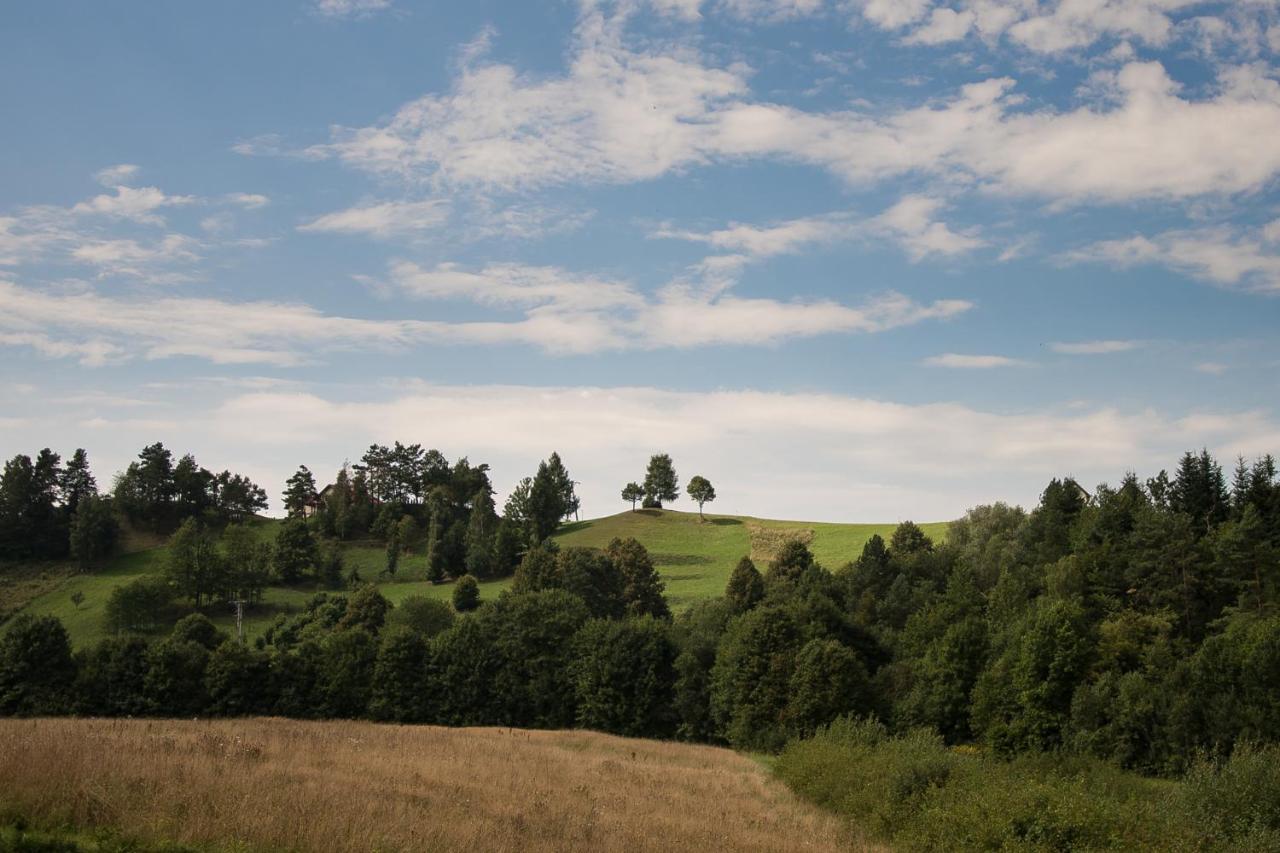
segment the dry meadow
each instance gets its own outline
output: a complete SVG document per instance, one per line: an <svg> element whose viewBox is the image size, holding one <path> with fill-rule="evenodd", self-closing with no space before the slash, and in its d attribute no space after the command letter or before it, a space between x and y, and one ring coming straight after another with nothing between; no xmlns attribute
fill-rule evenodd
<svg viewBox="0 0 1280 853"><path fill-rule="evenodd" d="M117 829L142 840L165 840L218 848L317 851L353 850L632 851L817 851L863 849L834 819L801 802L751 759L724 749L619 738L595 733L379 725L361 722L303 722L278 719L202 721L37 719L0 721L0 819L20 816L33 825Z"/></svg>

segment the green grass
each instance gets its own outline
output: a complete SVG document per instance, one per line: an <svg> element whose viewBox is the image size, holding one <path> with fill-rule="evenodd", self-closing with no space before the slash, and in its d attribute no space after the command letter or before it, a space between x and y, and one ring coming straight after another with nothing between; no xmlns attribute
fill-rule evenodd
<svg viewBox="0 0 1280 853"><path fill-rule="evenodd" d="M667 598L674 610L681 610L697 600L722 595L731 571L741 557L752 554L752 529L775 534L813 533L809 546L817 561L832 571L857 558L867 540L877 533L888 540L897 524L846 524L772 520L743 516L722 516L707 514L703 522L698 514L665 510L641 510L565 525L555 538L564 547L576 546L603 548L614 538L634 537L648 549L665 582ZM936 541L944 540L949 522L921 524L926 534ZM762 572L767 555L754 554Z"/></svg>
<svg viewBox="0 0 1280 853"><path fill-rule="evenodd" d="M650 552L666 584L666 595L676 612L701 599L721 595L734 564L752 551L752 531L813 534L809 546L818 561L832 570L857 557L866 541L875 533L888 539L896 524L842 524L778 521L744 517L707 515L703 522L697 514L664 510L643 510L565 525L555 536L562 547L605 547L614 538L636 537ZM30 600L19 612L54 615L63 622L76 648L91 644L104 637L103 610L112 590L141 576L163 571L168 551L163 545L123 554L99 571L49 580L50 588ZM395 579L380 574L386 563L383 543L371 539L345 545L346 570L356 569L364 580L376 583L384 596L395 605L412 594L450 601L453 584L433 585L425 580L425 557L420 548L402 559ZM251 641L264 632L280 614L297 613L321 588L313 583L289 587L268 587L261 603L245 611L245 633ZM234 615L230 605L218 604L204 611L223 630L234 631ZM510 585L510 579L480 583L481 600L491 600ZM262 518L253 524L263 540L274 536L279 521ZM936 542L945 536L947 523L921 525ZM70 599L76 591L85 597L78 608Z"/></svg>

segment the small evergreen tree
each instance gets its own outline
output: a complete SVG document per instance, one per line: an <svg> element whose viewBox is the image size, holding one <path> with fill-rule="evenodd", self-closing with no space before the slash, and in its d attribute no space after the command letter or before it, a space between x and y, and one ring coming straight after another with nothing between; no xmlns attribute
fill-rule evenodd
<svg viewBox="0 0 1280 853"><path fill-rule="evenodd" d="M286 481L286 489L283 496L284 507L290 516L302 516L307 506L315 497L317 493L316 483L313 475L305 465L301 465L293 475Z"/></svg>
<svg viewBox="0 0 1280 853"><path fill-rule="evenodd" d="M666 453L653 455L648 464L643 485L646 500L654 502L660 507L664 502L670 502L676 500L678 496L678 479L670 456Z"/></svg>
<svg viewBox="0 0 1280 853"><path fill-rule="evenodd" d="M495 574L495 545L499 522L490 490L486 488L478 492L472 499L472 508L466 531L465 544L467 573L479 578L489 578Z"/></svg>
<svg viewBox="0 0 1280 853"><path fill-rule="evenodd" d="M457 580L452 595L453 606L457 612L469 612L477 608L480 602L480 595L477 581L473 576L466 574Z"/></svg>
<svg viewBox="0 0 1280 853"><path fill-rule="evenodd" d="M764 596L765 591L763 578L750 558L745 556L739 560L732 573L726 587L726 596L736 613L743 613L754 607Z"/></svg>

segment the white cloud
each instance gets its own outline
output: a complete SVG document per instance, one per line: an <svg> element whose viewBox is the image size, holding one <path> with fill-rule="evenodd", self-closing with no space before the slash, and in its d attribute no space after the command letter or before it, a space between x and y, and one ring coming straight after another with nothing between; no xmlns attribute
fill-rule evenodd
<svg viewBox="0 0 1280 853"><path fill-rule="evenodd" d="M83 215L95 214L127 219L146 224L163 224L163 219L155 211L163 207L187 205L197 200L191 196L169 196L156 187L133 188L126 186L116 186L114 195L101 194L89 200L77 203L72 209L73 213Z"/></svg>
<svg viewBox="0 0 1280 853"><path fill-rule="evenodd" d="M553 352L576 353L623 349L690 348L712 345L758 345L775 343L785 339L837 333L873 333L930 320L951 318L973 307L964 300L941 300L923 305L897 293L884 294L855 307L826 300L804 302L737 298L723 293L727 282L714 280L709 287L678 281L649 296L625 283L572 274L560 269L509 264L491 264L478 271L467 271L451 263L425 268L411 262L397 262L391 267L390 283L403 294L428 299L463 299L483 305L521 307L526 319L509 323L474 323L454 327L452 333L484 341L514 340L539 346Z"/></svg>
<svg viewBox="0 0 1280 853"><path fill-rule="evenodd" d="M744 20L768 22L785 20L812 15L820 11L824 5L824 0L720 0L718 7L733 16Z"/></svg>
<svg viewBox="0 0 1280 853"><path fill-rule="evenodd" d="M29 348L44 356L54 358L75 357L81 365L89 367L99 367L111 362L125 357L125 351L117 345L101 340L67 341L54 339L46 335L33 332L10 332L0 331L0 346ZM0 296L0 304L4 303Z"/></svg>
<svg viewBox="0 0 1280 853"><path fill-rule="evenodd" d="M1217 362L1203 362L1195 365L1194 369L1198 372L1216 376L1221 375L1229 369L1228 365Z"/></svg>
<svg viewBox="0 0 1280 853"><path fill-rule="evenodd" d="M953 256L968 253L988 244L977 235L977 228L957 233L934 217L946 205L940 198L908 194L878 216L860 220L848 214L832 214L802 218L764 225L732 223L726 228L705 232L677 228L668 223L654 230L649 236L703 243L714 248L740 254L706 259L720 262L732 270L749 259L759 259L797 252L806 246L848 240L888 239L897 243L914 262L932 255Z"/></svg>
<svg viewBox="0 0 1280 853"><path fill-rule="evenodd" d="M932 0L854 0L853 4L867 20L884 29L898 29L918 21L928 13Z"/></svg>
<svg viewBox="0 0 1280 853"><path fill-rule="evenodd" d="M110 188L126 185L136 176L140 169L136 164L119 164L102 169L94 174L94 179L103 186Z"/></svg>
<svg viewBox="0 0 1280 853"><path fill-rule="evenodd" d="M407 296L432 300L459 299L505 311L518 310L522 318L457 322L423 319L371 320L325 314L307 305L267 301L229 302L208 298L121 299L88 292L56 294L0 281L0 333L24 336L7 342L55 356L78 355L78 348L109 343L111 358L192 356L223 364L261 363L288 367L321 358L334 349L401 349L414 346L472 344L524 344L562 355L613 350L767 345L791 338L826 334L874 333L929 320L947 319L970 309L970 302L945 300L922 304L896 293L883 294L855 307L826 300L807 302L733 298L674 283L649 297L624 283L570 274L558 269L496 264L471 272L446 263L430 269L399 261L390 270L391 285ZM97 261L123 269L129 262L118 246ZM84 357L85 364L101 364L105 357Z"/></svg>
<svg viewBox="0 0 1280 853"><path fill-rule="evenodd" d="M1090 48L1101 42L1130 40L1152 47L1168 46L1184 29L1188 36L1245 42L1248 37L1242 30L1256 29L1268 3L1212 4L1204 0L1014 0L956 0L947 3L934 0L855 0L854 6L868 22L891 32L910 28L903 40L909 44L933 44L960 39L974 31L990 44L1004 38L1034 53L1054 54ZM1205 15L1182 19L1181 13L1204 6L1218 6L1224 17ZM1241 17L1248 19L1248 28L1238 21Z"/></svg>
<svg viewBox="0 0 1280 853"><path fill-rule="evenodd" d="M173 297L132 300L103 296L90 292L58 294L25 288L0 280L0 331L10 335L37 335L48 343L12 338L10 344L31 346L50 356L77 355L76 346L108 346L111 359L141 356L150 359L191 356L222 364L261 363L288 366L304 362L314 353L330 348L387 348L428 337L432 325L410 321L374 321L327 315L305 305L265 301L233 303L210 298ZM81 358L88 365L101 364L104 358ZM65 352L55 351L54 346L69 347Z"/></svg>
<svg viewBox="0 0 1280 853"><path fill-rule="evenodd" d="M910 34L904 41L910 44L934 45L963 39L976 23L976 16L971 10L957 11L946 7L934 8L927 23Z"/></svg>
<svg viewBox="0 0 1280 853"><path fill-rule="evenodd" d="M1186 98L1161 64L1130 62L1113 74L1107 98L1068 109L1029 108L1010 78L995 78L966 85L932 103L893 111L810 111L750 99L745 67L710 68L688 47L638 53L623 46L619 25L596 12L583 16L565 75L524 76L508 64L465 65L447 95L429 95L404 105L386 123L336 130L332 142L307 149L308 156L333 157L377 175L427 183L527 189L559 184L640 182L707 163L763 158L819 166L856 185L910 175L936 176L957 184L974 183L1007 193L1069 202L1175 198L1254 191L1280 174L1280 147L1270 143L1280 136L1280 85L1258 66L1223 67L1208 94Z"/></svg>
<svg viewBox="0 0 1280 853"><path fill-rule="evenodd" d="M316 12L323 16L336 18L347 17L363 17L390 8L393 0L312 0Z"/></svg>
<svg viewBox="0 0 1280 853"><path fill-rule="evenodd" d="M1280 293L1280 246L1276 246L1267 233L1271 225L1257 231L1253 231L1223 227L1171 231L1150 237L1140 235L1124 239L1101 241L1060 256L1066 262L1100 262L1123 268L1144 265L1162 266L1217 285L1264 293Z"/></svg>
<svg viewBox="0 0 1280 853"><path fill-rule="evenodd" d="M311 148L314 156L333 156L374 173L460 184L482 184L507 188L528 188L569 181L624 182L654 178L704 157L700 151L709 129L704 125L715 104L745 91L744 71L706 68L692 56L636 53L621 48L618 34L597 12L586 15L579 34L580 44L564 77L524 77L508 65L490 64L465 66L449 95L427 96L402 106L385 125L339 130L332 144Z"/></svg>
<svg viewBox="0 0 1280 853"><path fill-rule="evenodd" d="M755 225L743 223L732 223L726 228L705 232L682 229L666 224L654 230L649 236L655 238L677 239L702 243L720 250L738 252L757 258L765 258L794 252L803 246L851 237L858 232L854 223L848 216L832 215L796 219L768 225Z"/></svg>
<svg viewBox="0 0 1280 853"><path fill-rule="evenodd" d="M186 280L187 276L171 271L172 267L196 263L200 258L198 241L181 234L169 234L158 240L141 243L133 239L84 240L71 251L71 257L78 262L97 268L101 275L113 275L143 278L155 282Z"/></svg>
<svg viewBox="0 0 1280 853"><path fill-rule="evenodd" d="M1058 353L1070 355L1088 355L1109 354L1134 350L1143 346L1143 342L1134 340L1095 340L1093 341L1065 342L1055 342L1048 344L1051 350Z"/></svg>
<svg viewBox="0 0 1280 853"><path fill-rule="evenodd" d="M412 235L440 227L448 221L451 208L449 201L435 199L418 202L389 202L355 207L324 215L297 228L303 232L330 232L350 234L365 234L384 239L397 236Z"/></svg>
<svg viewBox="0 0 1280 853"><path fill-rule="evenodd" d="M926 366L959 369L991 369L995 368L1028 366L1029 362L997 355L971 355L950 353L926 358L923 362Z"/></svg>
<svg viewBox="0 0 1280 853"><path fill-rule="evenodd" d="M271 202L268 196L261 194L237 192L228 194L227 200L233 203L248 209L258 209L266 206Z"/></svg>
<svg viewBox="0 0 1280 853"><path fill-rule="evenodd" d="M194 401L182 390L174 429L153 434L173 448L192 451L204 464L246 471L273 494L300 462L327 476L369 444L413 439L430 423L431 443L451 458L462 456L492 464L495 484L502 494L557 449L580 485L586 517L624 510L616 485L633 478L653 451L669 451L682 478L701 472L717 485L716 511L760 516L840 521L942 520L957 517L972 505L999 500L1031 505L1050 477L1072 475L1089 484L1118 480L1128 468L1147 474L1169 467L1186 448L1207 446L1221 458L1273 451L1280 426L1260 412L1199 411L1177 414L1141 409L1056 407L1000 413L953 403L907 404L831 394L740 391L681 392L642 387L444 386L414 384L358 402L339 400L322 389L316 393L202 394ZM86 445L101 479L129 462L141 444L135 431L106 420ZM9 437L14 446L82 446L82 430L59 413L45 416L37 401L26 410L31 426ZM675 508L693 509L684 499Z"/></svg>
<svg viewBox="0 0 1280 853"><path fill-rule="evenodd" d="M977 236L976 228L960 233L953 231L944 223L936 220L934 215L946 205L942 200L924 195L907 195L871 222L875 230L896 240L913 260L918 261L930 255L953 256L968 253L984 246L986 242Z"/></svg>

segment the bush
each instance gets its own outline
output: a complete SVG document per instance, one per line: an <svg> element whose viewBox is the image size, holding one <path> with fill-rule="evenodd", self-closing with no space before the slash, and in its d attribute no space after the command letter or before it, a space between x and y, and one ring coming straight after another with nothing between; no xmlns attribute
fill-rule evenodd
<svg viewBox="0 0 1280 853"><path fill-rule="evenodd" d="M110 594L104 609L104 619L107 630L114 633L128 631L149 632L157 630L164 621L164 613L175 597L175 591L168 581L160 576L152 575L139 578L123 586L115 587Z"/></svg>
<svg viewBox="0 0 1280 853"><path fill-rule="evenodd" d="M446 630L454 623L454 613L445 602L423 596L408 596L386 615L386 628L401 628L411 631L429 639Z"/></svg>
<svg viewBox="0 0 1280 853"><path fill-rule="evenodd" d="M968 747L949 748L932 732L917 730L892 738L881 725L869 720L840 719L810 739L790 743L777 761L777 773L803 796L841 815L855 826L907 850L987 850L1164 849L1184 847L1185 832L1170 819L1164 801L1167 784L1145 779L1091 759L1029 754L1007 764Z"/></svg>
<svg viewBox="0 0 1280 853"><path fill-rule="evenodd" d="M1193 764L1187 775L1183 786L1174 797L1172 811L1186 816L1198 845L1246 850L1280 850L1280 748L1273 746L1263 748L1245 742L1238 744L1228 761L1220 763L1203 756Z"/></svg>
<svg viewBox="0 0 1280 853"><path fill-rule="evenodd" d="M464 574L456 583L452 595L453 608L459 612L468 612L476 609L480 602L480 595L477 581L471 574Z"/></svg>

